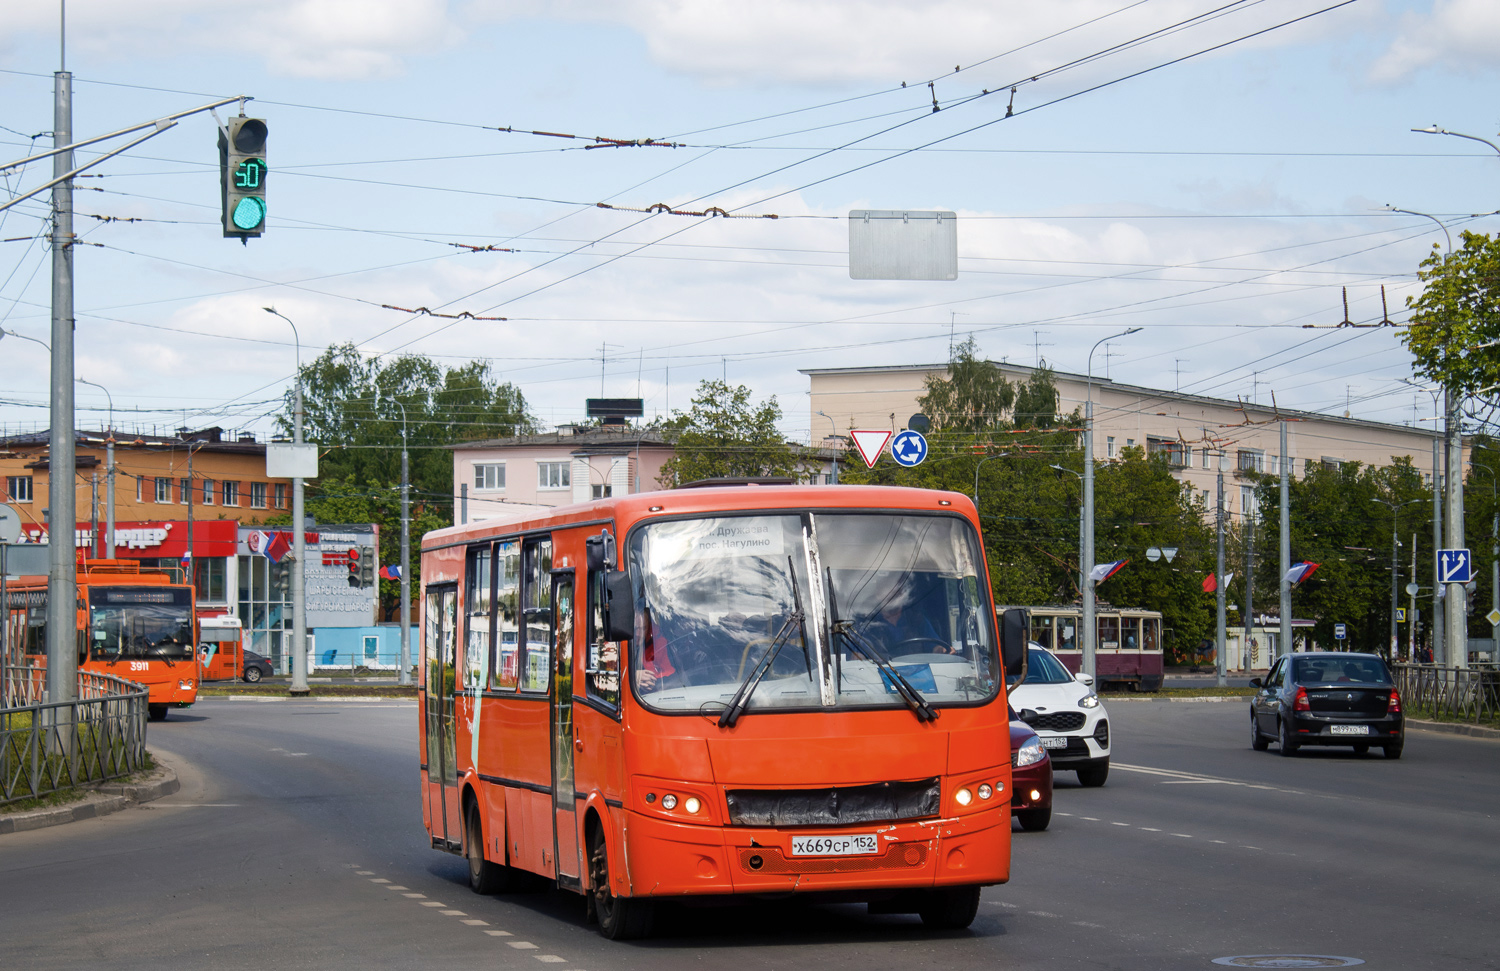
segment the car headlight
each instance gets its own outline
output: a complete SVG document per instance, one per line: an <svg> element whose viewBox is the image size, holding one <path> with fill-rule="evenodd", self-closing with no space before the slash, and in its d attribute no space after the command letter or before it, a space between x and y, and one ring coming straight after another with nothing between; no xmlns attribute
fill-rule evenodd
<svg viewBox="0 0 1500 971"><path fill-rule="evenodd" d="M1046 751L1038 737L1033 736L1029 739L1017 750L1015 766L1020 767L1028 766L1039 762L1046 757Z"/></svg>
<svg viewBox="0 0 1500 971"><path fill-rule="evenodd" d="M1096 708L1100 705L1100 701L1097 695L1091 692L1079 700L1078 704L1083 708L1088 709Z"/></svg>

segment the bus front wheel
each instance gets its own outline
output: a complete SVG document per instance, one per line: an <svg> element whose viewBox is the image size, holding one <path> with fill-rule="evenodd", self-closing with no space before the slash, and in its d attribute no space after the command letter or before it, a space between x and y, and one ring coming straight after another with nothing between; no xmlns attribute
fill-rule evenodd
<svg viewBox="0 0 1500 971"><path fill-rule="evenodd" d="M974 886L946 888L928 891L918 913L924 925L934 929L961 929L969 927L976 917L980 899L981 887Z"/></svg>
<svg viewBox="0 0 1500 971"><path fill-rule="evenodd" d="M608 940L621 940L642 938L650 933L653 914L653 901L634 898L622 898L614 896L610 888L607 847L603 835L595 831L590 842L590 890L592 909L597 920L599 933Z"/></svg>
<svg viewBox="0 0 1500 971"><path fill-rule="evenodd" d="M161 721L166 719L168 707L166 704L150 704L148 707L148 716L151 721Z"/></svg>

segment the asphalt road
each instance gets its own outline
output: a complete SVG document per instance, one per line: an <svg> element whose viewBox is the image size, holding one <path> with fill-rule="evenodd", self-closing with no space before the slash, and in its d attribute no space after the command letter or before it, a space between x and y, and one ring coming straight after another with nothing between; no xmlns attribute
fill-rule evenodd
<svg viewBox="0 0 1500 971"><path fill-rule="evenodd" d="M150 728L150 745L177 765L184 788L166 799L97 820L0 838L0 968L496 968L509 971L692 971L706 968L889 971L967 967L1010 969L1209 969L1215 957L1306 953L1362 958L1370 969L1500 969L1500 742L1414 732L1399 763L1332 750L1289 759L1248 749L1246 703L1111 702L1117 760L1107 786L1086 791L1060 773L1051 830L1016 834L1012 883L986 890L979 918L968 932L930 933L912 916L871 917L859 906L776 905L668 911L651 941L610 944L584 924L581 898L555 891L482 898L468 892L462 860L426 848L417 794L416 706L408 703L205 701Z"/></svg>

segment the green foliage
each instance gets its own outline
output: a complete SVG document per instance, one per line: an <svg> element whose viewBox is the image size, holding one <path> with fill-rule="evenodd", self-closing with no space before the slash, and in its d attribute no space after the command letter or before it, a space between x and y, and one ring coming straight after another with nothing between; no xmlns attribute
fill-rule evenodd
<svg viewBox="0 0 1500 971"><path fill-rule="evenodd" d="M774 396L756 405L750 401L750 389L743 385L731 387L723 381L703 380L687 412L677 412L662 425L668 433L675 433L675 454L664 465L657 482L664 487L704 479L730 477L798 476L801 468L796 449L785 440L776 426L783 414Z"/></svg>
<svg viewBox="0 0 1500 971"><path fill-rule="evenodd" d="M945 375L931 375L925 380L926 391L918 400L919 409L931 420L934 432L979 435L1006 425L1006 416L1016 404L1016 388L1005 378L997 364L976 357L977 346L972 336L955 348Z"/></svg>
<svg viewBox="0 0 1500 971"><path fill-rule="evenodd" d="M491 377L488 363L475 361L447 370L426 357L409 355L388 360L365 358L351 342L328 348L318 359L302 368L305 439L320 445L320 482L348 479L367 489L399 482L404 409L413 496L434 503L452 502L452 454L446 447L458 442L531 433L535 426L520 389ZM293 402L291 390L287 392L284 412L276 418L281 432L291 434ZM314 482L311 492L322 487Z"/></svg>
<svg viewBox="0 0 1500 971"><path fill-rule="evenodd" d="M1390 467L1378 468L1348 462L1335 469L1308 461L1303 476L1289 483L1291 562L1307 560L1321 564L1312 578L1292 591L1293 616L1316 620L1312 635L1321 645L1334 645L1333 624L1346 623L1348 649L1385 652L1389 641L1393 509L1376 500L1396 504L1395 523L1398 542L1409 545L1413 531L1417 534L1419 571L1430 585L1430 492L1408 458L1400 457ZM1261 513L1257 539L1257 601L1269 604L1279 601L1279 487L1267 476L1260 491ZM1398 551L1398 586L1409 572L1411 548L1404 544Z"/></svg>
<svg viewBox="0 0 1500 971"><path fill-rule="evenodd" d="M1500 383L1500 346L1471 352L1467 350L1500 339L1500 239L1464 231L1460 249L1446 256L1435 249L1422 263L1418 275L1424 286L1422 294L1407 299L1413 325L1403 331L1403 338L1416 360L1416 371L1454 391L1471 394Z"/></svg>

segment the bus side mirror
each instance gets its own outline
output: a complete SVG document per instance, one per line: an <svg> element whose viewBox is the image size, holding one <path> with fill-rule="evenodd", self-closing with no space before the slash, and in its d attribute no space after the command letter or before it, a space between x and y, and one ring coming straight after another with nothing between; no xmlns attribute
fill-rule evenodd
<svg viewBox="0 0 1500 971"><path fill-rule="evenodd" d="M633 589L628 574L622 571L612 571L603 574L605 598L603 614L604 641L628 641L633 639L635 622Z"/></svg>
<svg viewBox="0 0 1500 971"><path fill-rule="evenodd" d="M602 530L599 534L587 537L585 541L587 568L590 572L601 572L614 569L616 562L616 546L614 536L607 531Z"/></svg>
<svg viewBox="0 0 1500 971"><path fill-rule="evenodd" d="M1028 612L1018 608L1004 610L1000 618L1001 636L1001 654L1003 667L1008 679L1014 677L1018 683L1025 680L1030 625Z"/></svg>

